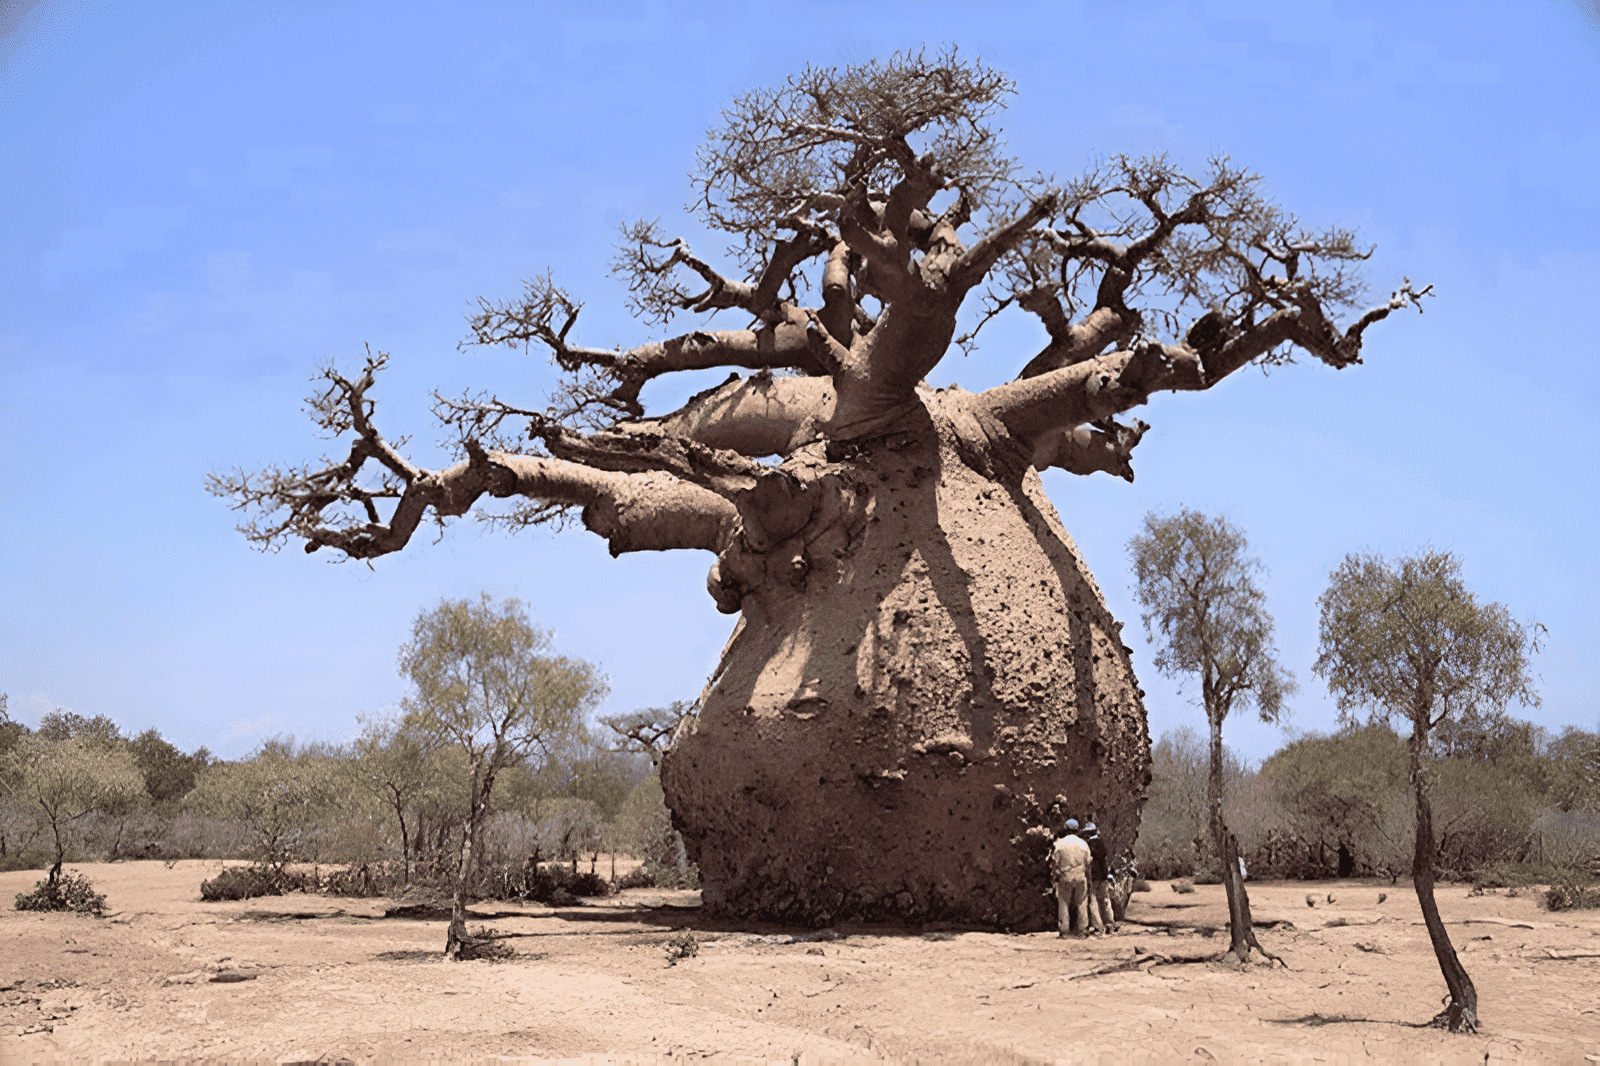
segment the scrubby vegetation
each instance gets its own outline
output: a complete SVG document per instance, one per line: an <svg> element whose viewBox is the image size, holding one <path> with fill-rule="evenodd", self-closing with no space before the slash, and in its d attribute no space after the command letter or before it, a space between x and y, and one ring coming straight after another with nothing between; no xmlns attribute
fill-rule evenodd
<svg viewBox="0 0 1600 1066"><path fill-rule="evenodd" d="M1469 880L1483 887L1546 885L1583 876L1600 852L1600 734L1569 728L1556 737L1526 722L1503 716L1488 720L1447 721L1438 725L1431 747L1436 864L1441 880ZM1415 828L1414 798L1407 777L1407 742L1385 725L1348 729L1332 736L1304 735L1293 739L1257 769L1225 750L1225 804L1251 878L1409 877ZM1141 875L1155 879L1188 878L1203 884L1218 881L1218 866L1204 821L1207 754L1202 737L1187 728L1163 734L1153 747L1152 781L1135 856Z"/></svg>
<svg viewBox="0 0 1600 1066"><path fill-rule="evenodd" d="M80 915L100 917L104 915L107 904L106 896L94 892L92 883L86 876L79 874L62 874L59 865L52 867L48 879L36 883L34 891L27 893L18 893L15 899L15 909L26 911L72 911Z"/></svg>
<svg viewBox="0 0 1600 1066"><path fill-rule="evenodd" d="M298 890L353 896L445 896L459 858L465 805L464 754L457 746L426 743L399 721L373 719L352 744L298 743L291 737L268 740L246 759L221 762L202 749L186 756L152 730L125 739L113 721L61 711L46 715L36 731L5 718L0 728L0 869L44 869L58 857L68 861L247 859L251 865L230 867L200 886L205 899L240 899ZM643 859L626 883L646 887L697 885L664 805L648 746L619 730L614 734L582 723L535 754L505 767L496 782L474 851L472 898L554 900L615 892L617 853Z"/></svg>

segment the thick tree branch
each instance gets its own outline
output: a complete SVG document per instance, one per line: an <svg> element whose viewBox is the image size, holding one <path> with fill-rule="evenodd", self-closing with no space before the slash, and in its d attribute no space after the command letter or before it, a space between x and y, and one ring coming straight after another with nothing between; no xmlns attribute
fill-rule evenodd
<svg viewBox="0 0 1600 1066"><path fill-rule="evenodd" d="M616 432L653 434L685 438L714 449L727 449L749 457L785 455L818 437L820 427L832 414L836 400L832 383L827 377L781 378L759 372L744 379L733 375L721 385L694 396L682 409L659 418L620 424Z"/></svg>
<svg viewBox="0 0 1600 1066"><path fill-rule="evenodd" d="M1191 328L1183 345L1163 345L1147 342L990 389L979 395L978 402L1047 463L1072 469L1078 453L1061 453L1069 430L1140 406L1156 391L1195 391L1207 389L1250 362L1267 357L1286 342L1302 348L1336 369L1358 363L1363 331L1367 325L1408 304L1417 305L1430 288L1415 292L1408 281L1387 303L1365 314L1343 333L1326 320L1318 303L1300 290L1300 304L1274 313L1262 322L1234 333L1222 326L1209 329L1206 315ZM1125 446L1117 445L1124 454L1136 444L1142 429ZM1071 457L1065 463L1056 457L1060 453ZM1090 469L1108 469L1091 463ZM1119 469L1109 471L1130 477Z"/></svg>

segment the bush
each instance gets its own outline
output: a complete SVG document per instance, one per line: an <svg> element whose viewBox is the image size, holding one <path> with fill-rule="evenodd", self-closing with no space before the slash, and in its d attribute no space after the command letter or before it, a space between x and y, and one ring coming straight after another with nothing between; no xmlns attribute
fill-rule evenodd
<svg viewBox="0 0 1600 1066"><path fill-rule="evenodd" d="M305 887L305 880L291 873L260 866L225 868L216 878L201 882L201 896L204 901L239 900L281 894Z"/></svg>
<svg viewBox="0 0 1600 1066"><path fill-rule="evenodd" d="M1131 888L1131 892L1136 893L1146 893L1151 891L1151 887L1148 881L1143 878L1136 878L1133 882Z"/></svg>
<svg viewBox="0 0 1600 1066"><path fill-rule="evenodd" d="M1546 906L1551 911L1582 909L1600 909L1600 885L1579 883L1575 878L1568 877L1560 883L1553 884L1545 895Z"/></svg>
<svg viewBox="0 0 1600 1066"><path fill-rule="evenodd" d="M37 882L33 892L16 894L15 909L25 911L72 911L82 916L103 916L106 908L106 896L94 892L91 881L82 874L61 876L58 868L53 868L47 880Z"/></svg>
<svg viewBox="0 0 1600 1066"><path fill-rule="evenodd" d="M1171 886L1173 892L1180 894L1189 894L1195 892L1195 886L1190 880L1182 879L1183 880L1174 881Z"/></svg>
<svg viewBox="0 0 1600 1066"><path fill-rule="evenodd" d="M657 887L656 872L647 865L642 864L621 877L615 884L618 890Z"/></svg>

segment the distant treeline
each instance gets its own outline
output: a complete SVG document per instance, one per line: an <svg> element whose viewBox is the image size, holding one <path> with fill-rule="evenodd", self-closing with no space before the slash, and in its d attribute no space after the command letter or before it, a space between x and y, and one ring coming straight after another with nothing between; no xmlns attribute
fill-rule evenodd
<svg viewBox="0 0 1600 1066"><path fill-rule="evenodd" d="M297 743L293 737L269 739L247 758L222 762L204 748L185 754L152 728L129 738L106 716L85 717L63 709L44 715L37 730L9 720L0 704L0 869L41 868L60 854L69 860L248 858L274 865L295 862L371 864L432 880L452 870L459 853L467 800L460 747L423 744L398 721L369 720L358 739L347 744ZM603 853L632 855L681 874L681 854L648 754L616 750L618 738L601 728L586 727L501 773L492 792L493 813L475 855L484 868L523 864L530 858L595 864Z"/></svg>
<svg viewBox="0 0 1600 1066"><path fill-rule="evenodd" d="M1410 876L1415 822L1406 739L1380 724L1333 734L1298 736L1254 769L1225 751L1225 802L1228 826L1237 833L1250 877L1311 879L1340 876ZM1556 736L1527 722L1501 715L1491 720L1446 720L1435 727L1426 772L1432 774L1436 863L1441 876L1467 880L1503 863L1535 864L1560 869L1585 868L1600 851L1600 735L1571 727ZM1162 735L1153 748L1153 776L1135 854L1143 877L1214 877L1217 864L1204 821L1208 756L1204 739L1185 727Z"/></svg>

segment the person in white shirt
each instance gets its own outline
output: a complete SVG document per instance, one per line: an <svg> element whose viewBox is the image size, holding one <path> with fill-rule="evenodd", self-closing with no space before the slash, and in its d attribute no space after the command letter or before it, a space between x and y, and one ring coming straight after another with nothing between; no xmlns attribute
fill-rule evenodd
<svg viewBox="0 0 1600 1066"><path fill-rule="evenodd" d="M1065 834L1053 847L1050 859L1051 871L1058 903L1058 937L1087 935L1084 918L1084 907L1088 897L1088 878L1092 857L1090 847L1077 833L1079 825L1076 819L1068 819L1065 825Z"/></svg>

